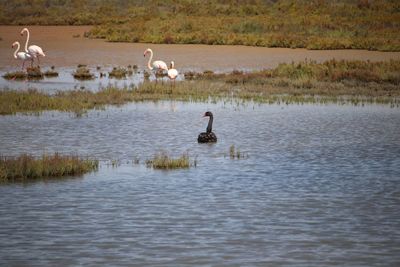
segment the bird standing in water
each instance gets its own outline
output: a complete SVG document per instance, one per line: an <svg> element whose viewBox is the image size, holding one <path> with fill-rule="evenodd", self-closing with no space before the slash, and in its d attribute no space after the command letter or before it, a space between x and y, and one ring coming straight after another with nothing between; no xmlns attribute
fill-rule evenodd
<svg viewBox="0 0 400 267"><path fill-rule="evenodd" d="M204 117L209 117L209 120L208 125L206 131L199 134L198 138L198 142L201 143L213 143L217 142L217 138L215 134L212 132L213 116L212 112L208 111L204 114L203 118Z"/></svg>

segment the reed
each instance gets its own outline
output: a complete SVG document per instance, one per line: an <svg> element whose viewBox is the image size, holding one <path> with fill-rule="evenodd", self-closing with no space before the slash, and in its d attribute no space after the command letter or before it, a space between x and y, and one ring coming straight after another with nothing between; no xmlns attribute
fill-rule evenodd
<svg viewBox="0 0 400 267"><path fill-rule="evenodd" d="M27 78L27 74L25 72L21 71L17 71L13 72L8 72L3 75L3 78L7 80L23 80Z"/></svg>
<svg viewBox="0 0 400 267"><path fill-rule="evenodd" d="M89 80L94 79L94 76L86 66L87 65L78 65L78 67L74 73L73 72L73 77L78 80Z"/></svg>
<svg viewBox="0 0 400 267"><path fill-rule="evenodd" d="M229 155L231 159L241 159L246 158L246 156L242 151L241 153L240 149L236 148L235 145L231 145L229 149Z"/></svg>
<svg viewBox="0 0 400 267"><path fill-rule="evenodd" d="M190 168L191 165L189 156L188 154L184 154L179 157L175 158L172 157L165 152L161 152L157 154L153 157L153 158L146 161L146 166L150 168L157 169L167 170L172 169L185 169Z"/></svg>
<svg viewBox="0 0 400 267"><path fill-rule="evenodd" d="M44 154L40 157L35 157L25 154L15 157L0 157L0 182L17 182L41 179L46 178L50 178L70 176L78 176L98 169L98 161L96 160L86 159L75 156L62 155L58 153L50 155Z"/></svg>
<svg viewBox="0 0 400 267"><path fill-rule="evenodd" d="M128 71L126 69L119 67L114 67L110 73L109 71L109 77L114 78L120 79L124 78L128 75ZM129 73L132 74L132 72Z"/></svg>

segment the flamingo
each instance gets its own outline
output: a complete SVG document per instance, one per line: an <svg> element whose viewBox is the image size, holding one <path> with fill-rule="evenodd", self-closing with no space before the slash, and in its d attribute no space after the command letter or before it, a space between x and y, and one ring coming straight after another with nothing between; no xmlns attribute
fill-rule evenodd
<svg viewBox="0 0 400 267"><path fill-rule="evenodd" d="M27 32L27 37L25 45L25 52L28 53L35 58L39 59L38 60L38 67L40 63L39 56L41 56L45 57L45 55L41 47L40 47L36 45L30 45L28 48L28 44L30 36L29 30L26 28L24 28L21 32L21 36L23 36L24 32ZM33 59L32 60L33 62Z"/></svg>
<svg viewBox="0 0 400 267"><path fill-rule="evenodd" d="M17 41L12 44L12 48L14 48L14 46L17 46L17 48L14 53L14 57L15 59L19 59L23 61L22 68L23 70L25 62L25 61L30 60L31 60L31 66L33 61L33 56L31 54L24 52L18 52L20 48L20 43Z"/></svg>
<svg viewBox="0 0 400 267"><path fill-rule="evenodd" d="M146 49L144 53L144 58L148 52L149 54L150 52L150 57L147 65L150 70L156 69L156 71L161 71L165 70L168 71L168 69L167 65L164 61L158 60L152 62L152 64L150 64L153 57L153 51L149 48L147 49Z"/></svg>
<svg viewBox="0 0 400 267"><path fill-rule="evenodd" d="M174 86L175 84L175 79L176 79L178 75L178 71L174 68L174 61L171 61L169 70L168 71L168 77L171 78L169 79L174 81Z"/></svg>

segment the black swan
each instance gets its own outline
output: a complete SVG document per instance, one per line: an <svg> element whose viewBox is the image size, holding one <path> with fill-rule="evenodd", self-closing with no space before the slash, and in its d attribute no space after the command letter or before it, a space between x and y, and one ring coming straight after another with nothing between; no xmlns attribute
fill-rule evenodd
<svg viewBox="0 0 400 267"><path fill-rule="evenodd" d="M199 134L198 138L198 142L201 143L212 143L217 142L217 138L215 134L212 132L213 114L209 111L207 111L204 115L205 118L206 116L210 117L206 131Z"/></svg>

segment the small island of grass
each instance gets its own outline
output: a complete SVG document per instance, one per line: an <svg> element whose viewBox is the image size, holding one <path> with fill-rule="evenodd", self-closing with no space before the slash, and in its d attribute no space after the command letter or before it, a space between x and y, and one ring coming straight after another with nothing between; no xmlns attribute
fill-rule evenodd
<svg viewBox="0 0 400 267"><path fill-rule="evenodd" d="M0 183L15 182L21 182L49 178L72 176L78 176L98 169L98 160L86 159L75 156L62 155L58 153L51 155L44 154L40 157L36 157L26 154L15 157L0 157Z"/></svg>

